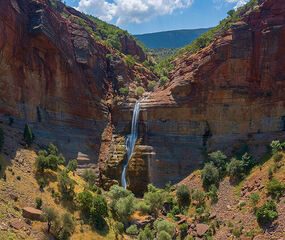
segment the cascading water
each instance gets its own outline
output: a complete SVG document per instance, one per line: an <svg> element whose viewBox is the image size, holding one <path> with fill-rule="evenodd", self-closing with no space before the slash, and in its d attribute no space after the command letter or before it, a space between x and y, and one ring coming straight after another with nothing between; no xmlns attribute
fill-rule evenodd
<svg viewBox="0 0 285 240"><path fill-rule="evenodd" d="M131 134L127 135L126 140L126 147L127 157L127 161L123 168L121 183L122 181L122 187L127 188L126 177L126 170L133 153L134 148L136 141L138 137L138 118L140 110L140 103L138 100L135 105L133 113L131 130Z"/></svg>

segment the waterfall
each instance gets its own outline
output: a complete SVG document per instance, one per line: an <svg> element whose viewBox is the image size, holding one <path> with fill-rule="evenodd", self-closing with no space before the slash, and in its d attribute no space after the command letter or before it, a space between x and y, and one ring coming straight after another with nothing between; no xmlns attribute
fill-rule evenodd
<svg viewBox="0 0 285 240"><path fill-rule="evenodd" d="M131 133L126 137L126 147L127 157L127 161L123 168L121 183L122 181L122 187L127 188L126 177L126 170L133 153L134 148L136 141L138 137L138 118L140 110L140 103L141 102L137 101L134 108L132 119Z"/></svg>

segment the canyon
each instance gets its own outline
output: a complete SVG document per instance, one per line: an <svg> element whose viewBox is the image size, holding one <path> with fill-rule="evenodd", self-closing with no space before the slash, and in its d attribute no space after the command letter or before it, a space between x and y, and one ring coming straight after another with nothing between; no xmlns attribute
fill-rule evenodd
<svg viewBox="0 0 285 240"><path fill-rule="evenodd" d="M177 183L199 167L208 152L221 150L231 157L233 151L247 145L249 153L255 157L261 157L266 151L265 145L275 139L285 140L285 6L282 0L266 0L258 8L242 15L241 20L220 36L209 46L193 55L175 59L175 69L169 73L170 82L164 87L157 87L141 102L139 120L139 137L127 170L128 188L139 194L144 192L148 183L161 187L170 181ZM98 181L105 189L120 182L123 166L126 160L125 136L130 133L133 108L135 104L134 90L137 86L133 79L139 75L145 88L150 81L158 81L158 77L139 63L130 68L119 54L102 43L95 40L84 28L65 17L46 0L35 1L9 0L8 4L0 1L0 112L2 121L7 122L10 116L14 118L14 125L24 130L24 123L29 123L35 136L35 142L43 146L53 141L68 159L77 158L81 169L94 168L98 173ZM133 39L122 36L122 50L123 54L138 55L142 62L147 57ZM122 103L118 104L113 101L119 88L129 84L131 90L128 98ZM77 10L59 4L63 12L84 18ZM96 25L90 22L90 26L96 29ZM111 54L110 60L105 56Z"/></svg>

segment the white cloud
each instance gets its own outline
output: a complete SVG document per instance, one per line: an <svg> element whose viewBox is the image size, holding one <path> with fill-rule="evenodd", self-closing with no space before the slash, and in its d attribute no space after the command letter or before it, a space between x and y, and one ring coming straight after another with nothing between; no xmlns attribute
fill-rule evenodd
<svg viewBox="0 0 285 240"><path fill-rule="evenodd" d="M247 3L249 1L247 0L226 0L226 2L231 3L236 3L235 7L233 8L236 10L240 7L241 7Z"/></svg>
<svg viewBox="0 0 285 240"><path fill-rule="evenodd" d="M234 9L236 10L240 7L246 4L249 0L214 0L212 1L216 4L215 8L216 6L216 9L221 9L224 4L227 3L235 3L235 5Z"/></svg>
<svg viewBox="0 0 285 240"><path fill-rule="evenodd" d="M79 4L77 9L79 10L96 16L103 20L111 20L116 19L118 25L122 25L126 24L130 22L134 22L139 23L147 21L154 17L161 15L172 14L174 10L179 9L190 7L194 0L115 0L111 3L106 0L80 0Z"/></svg>

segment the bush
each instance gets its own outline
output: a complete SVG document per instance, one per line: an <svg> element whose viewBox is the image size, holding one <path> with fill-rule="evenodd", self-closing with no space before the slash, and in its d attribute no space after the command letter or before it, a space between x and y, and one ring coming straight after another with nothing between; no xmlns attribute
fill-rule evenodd
<svg viewBox="0 0 285 240"><path fill-rule="evenodd" d="M58 173L58 189L61 193L62 194L62 198L66 200L71 200L74 198L75 194L74 190L75 184L74 180L73 180L69 177L67 172L66 171L62 171Z"/></svg>
<svg viewBox="0 0 285 240"><path fill-rule="evenodd" d="M41 209L42 203L42 199L38 197L36 199L36 207L37 209Z"/></svg>
<svg viewBox="0 0 285 240"><path fill-rule="evenodd" d="M219 172L217 168L212 164L214 163L207 163L202 170L201 175L203 183L203 185L208 186L212 185L213 184L217 184L219 181Z"/></svg>
<svg viewBox="0 0 285 240"><path fill-rule="evenodd" d="M187 226L184 222L182 225L181 223L178 227L181 232L187 232Z"/></svg>
<svg viewBox="0 0 285 240"><path fill-rule="evenodd" d="M55 209L51 208L46 208L48 209L44 209L42 217L44 221L47 221L48 227L47 232L48 230L48 234L50 232L52 225L57 223L58 221L59 216L57 211Z"/></svg>
<svg viewBox="0 0 285 240"><path fill-rule="evenodd" d="M147 240L154 239L154 236L155 234L153 230L151 230L149 224L143 229L145 230L141 230L139 235L138 236L138 240Z"/></svg>
<svg viewBox="0 0 285 240"><path fill-rule="evenodd" d="M126 97L127 95L128 97L129 92L129 88L130 87L126 86L119 89L119 94Z"/></svg>
<svg viewBox="0 0 285 240"><path fill-rule="evenodd" d="M126 64L130 67L134 67L135 63L135 60L133 56L129 55L127 55L125 59Z"/></svg>
<svg viewBox="0 0 285 240"><path fill-rule="evenodd" d="M157 188L150 184L148 186L148 192L144 194L144 199L146 203L146 204L150 206L150 210L152 214L156 217L157 216L159 211L162 209L164 200L165 200L166 194L163 190Z"/></svg>
<svg viewBox="0 0 285 240"><path fill-rule="evenodd" d="M272 200L271 200L267 203L266 203L257 210L256 214L258 223L260 224L264 224L271 223L277 216L278 218L278 214L276 210L276 205L274 201Z"/></svg>
<svg viewBox="0 0 285 240"><path fill-rule="evenodd" d="M84 171L82 175L82 177L89 185L89 187L93 186L96 182L97 177L96 172L92 169L88 169L84 170Z"/></svg>
<svg viewBox="0 0 285 240"><path fill-rule="evenodd" d="M235 228L235 230L234 228L232 232L235 237L239 237L242 233L242 228Z"/></svg>
<svg viewBox="0 0 285 240"><path fill-rule="evenodd" d="M138 75L137 77L136 75L135 80L137 83L141 83L142 81L140 77Z"/></svg>
<svg viewBox="0 0 285 240"><path fill-rule="evenodd" d="M25 124L24 133L24 139L28 145L29 146L31 145L34 140L34 136L28 124Z"/></svg>
<svg viewBox="0 0 285 240"><path fill-rule="evenodd" d="M140 86L136 88L135 93L136 96L140 97L144 94L145 90L143 87Z"/></svg>
<svg viewBox="0 0 285 240"><path fill-rule="evenodd" d="M117 233L121 235L124 233L124 224L121 222L115 222L114 226Z"/></svg>
<svg viewBox="0 0 285 240"><path fill-rule="evenodd" d="M138 228L137 230L137 225L131 225L130 227L126 229L126 233L129 235L138 235L139 233Z"/></svg>
<svg viewBox="0 0 285 240"><path fill-rule="evenodd" d="M168 234L172 236L174 234L175 230L175 224L167 221L168 220L161 220L163 221L156 220L154 223L154 228L157 230L158 234L163 231L167 232Z"/></svg>
<svg viewBox="0 0 285 240"><path fill-rule="evenodd" d="M149 91L153 91L156 84L156 82L154 81L152 81L148 83L148 89Z"/></svg>
<svg viewBox="0 0 285 240"><path fill-rule="evenodd" d="M209 153L209 158L212 163L213 163L215 167L216 166L219 172L220 177L222 176L226 169L227 160L227 156L225 155L220 151L215 151L217 152L214 152L210 154Z"/></svg>
<svg viewBox="0 0 285 240"><path fill-rule="evenodd" d="M192 195L192 199L196 201L198 204L198 206L202 206L204 204L205 198L205 193L202 191L196 190L198 191L195 191Z"/></svg>
<svg viewBox="0 0 285 240"><path fill-rule="evenodd" d="M2 128L0 128L0 153L2 151L4 143L4 132Z"/></svg>
<svg viewBox="0 0 285 240"><path fill-rule="evenodd" d="M217 201L218 199L218 190L216 186L215 185L211 185L208 192L207 193L208 197L209 196L212 201Z"/></svg>
<svg viewBox="0 0 285 240"><path fill-rule="evenodd" d="M73 172L74 173L77 169L78 163L76 159L72 159L74 160L69 161L67 166L67 170Z"/></svg>
<svg viewBox="0 0 285 240"><path fill-rule="evenodd" d="M280 141L272 141L270 145L272 149L272 154L274 155L281 151L282 151L282 143L281 145Z"/></svg>
<svg viewBox="0 0 285 240"><path fill-rule="evenodd" d="M158 240L172 240L172 238L170 234L165 231L160 231L162 232L159 232L158 236Z"/></svg>
<svg viewBox="0 0 285 240"><path fill-rule="evenodd" d="M39 186L42 191L45 185L45 180L42 178L41 177L38 181Z"/></svg>
<svg viewBox="0 0 285 240"><path fill-rule="evenodd" d="M268 184L267 182L266 188L269 194L273 196L274 198L278 198L284 193L285 189L285 185L280 182L275 178L273 178Z"/></svg>
<svg viewBox="0 0 285 240"><path fill-rule="evenodd" d="M61 216L61 225L60 229L58 233L58 239L61 240L65 240L70 238L70 237L73 233L75 229L76 224L73 218L70 213L66 213Z"/></svg>
<svg viewBox="0 0 285 240"><path fill-rule="evenodd" d="M282 154L278 153L275 153L273 156L274 161L276 162L280 162L282 159Z"/></svg>
<svg viewBox="0 0 285 240"><path fill-rule="evenodd" d="M147 214L151 212L150 206L143 201L142 201L138 203L137 209L142 212L142 213Z"/></svg>
<svg viewBox="0 0 285 240"><path fill-rule="evenodd" d="M237 160L236 158L232 158L230 162L227 166L227 172L230 177L235 177L233 178L241 179L243 176L245 171L243 161Z"/></svg>
<svg viewBox="0 0 285 240"><path fill-rule="evenodd" d="M181 205L187 205L187 204L189 205L190 192L187 186L186 185L182 185L177 188L177 190L176 195Z"/></svg>
<svg viewBox="0 0 285 240"><path fill-rule="evenodd" d="M18 176L15 178L20 181L22 179L20 178L22 177Z"/></svg>
<svg viewBox="0 0 285 240"><path fill-rule="evenodd" d="M164 76L160 78L159 83L160 86L165 86L168 81L169 83L169 79L165 76Z"/></svg>
<svg viewBox="0 0 285 240"><path fill-rule="evenodd" d="M106 198L101 195L97 195L93 197L92 207L90 211L90 216L89 220L90 224L100 230L104 229L104 228L106 224L105 219L103 218L108 216L108 208Z"/></svg>
<svg viewBox="0 0 285 240"><path fill-rule="evenodd" d="M58 150L56 146L51 143L50 143L48 147L48 151L44 150L39 151L38 155L35 161L35 166L37 169L37 171L44 172L45 169L50 169L54 171L56 171L57 170L59 165L64 164L65 160L65 159L62 154L58 154Z"/></svg>
<svg viewBox="0 0 285 240"><path fill-rule="evenodd" d="M250 195L250 199L251 205L256 206L258 203L260 199L260 197L258 193L253 193Z"/></svg>

